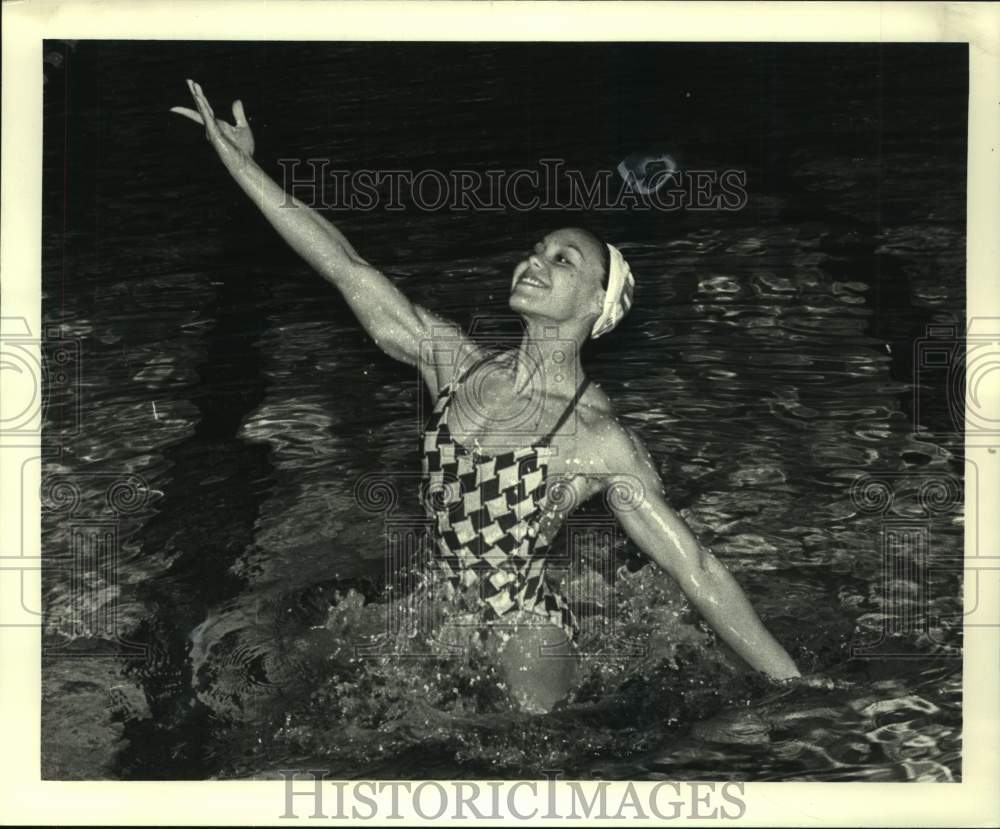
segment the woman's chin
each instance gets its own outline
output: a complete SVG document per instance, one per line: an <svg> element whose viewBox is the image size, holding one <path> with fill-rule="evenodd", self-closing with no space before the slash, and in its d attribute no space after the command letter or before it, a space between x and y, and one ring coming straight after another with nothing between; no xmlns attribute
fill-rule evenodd
<svg viewBox="0 0 1000 829"><path fill-rule="evenodd" d="M555 321L551 309L547 308L545 302L539 302L536 298L522 294L516 290L511 295L508 301L508 307L514 313L525 318L531 318L536 320Z"/></svg>
<svg viewBox="0 0 1000 829"><path fill-rule="evenodd" d="M531 301L516 289L511 294L508 300L508 307L513 311L517 313L525 313L531 311Z"/></svg>

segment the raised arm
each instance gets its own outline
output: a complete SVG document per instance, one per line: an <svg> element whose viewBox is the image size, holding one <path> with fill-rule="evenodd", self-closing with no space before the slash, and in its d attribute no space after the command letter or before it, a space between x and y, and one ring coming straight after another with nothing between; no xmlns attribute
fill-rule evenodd
<svg viewBox="0 0 1000 829"><path fill-rule="evenodd" d="M449 348L454 359L456 345L467 349L472 347L458 326L411 302L387 277L361 257L342 233L315 210L284 191L253 159L254 141L241 101L235 101L232 106L235 126L217 118L199 84L187 80L197 110L174 106L172 111L205 126L207 139L240 188L247 194L285 241L317 271L339 290L365 330L382 350L393 358L419 367L433 395L450 370L439 358L439 352Z"/></svg>
<svg viewBox="0 0 1000 829"><path fill-rule="evenodd" d="M715 631L752 667L776 679L794 678L800 675L796 666L781 644L767 631L741 588L722 562L701 546L685 522L666 502L661 478L647 450L635 433L615 423L607 426L601 442L606 448L603 461L607 469L606 483L618 489L609 500L623 528L640 549L676 580L689 599Z"/></svg>

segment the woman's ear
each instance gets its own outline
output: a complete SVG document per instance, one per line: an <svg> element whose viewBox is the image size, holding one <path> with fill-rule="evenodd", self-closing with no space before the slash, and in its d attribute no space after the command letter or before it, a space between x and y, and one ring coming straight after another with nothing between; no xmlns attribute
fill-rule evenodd
<svg viewBox="0 0 1000 829"><path fill-rule="evenodd" d="M591 308L592 312L599 316L603 313L604 302L606 295L606 289L600 286L594 291L591 303Z"/></svg>

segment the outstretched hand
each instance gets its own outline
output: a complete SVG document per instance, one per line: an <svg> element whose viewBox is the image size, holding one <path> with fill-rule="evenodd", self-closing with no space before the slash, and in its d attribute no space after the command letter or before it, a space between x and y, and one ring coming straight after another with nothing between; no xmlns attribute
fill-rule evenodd
<svg viewBox="0 0 1000 829"><path fill-rule="evenodd" d="M246 162L252 157L254 149L254 140L241 101L237 100L232 103L232 110L235 124L230 124L216 117L199 84L187 79L188 86L198 110L182 107L172 107L171 111L206 127L206 136L225 164Z"/></svg>

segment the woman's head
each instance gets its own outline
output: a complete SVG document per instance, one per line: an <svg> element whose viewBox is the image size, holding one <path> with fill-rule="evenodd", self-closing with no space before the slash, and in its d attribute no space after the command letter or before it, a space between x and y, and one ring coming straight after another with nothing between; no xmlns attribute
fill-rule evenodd
<svg viewBox="0 0 1000 829"><path fill-rule="evenodd" d="M609 272L610 254L607 245L591 231L581 228L564 228L545 235L534 247L532 254L517 264L514 270L510 300L511 309L524 315L545 318L562 324L600 315Z"/></svg>
<svg viewBox="0 0 1000 829"><path fill-rule="evenodd" d="M514 270L509 303L512 310L525 316L555 322L568 334L566 326L578 328L589 336L595 321L602 317L611 271L616 266L614 252L596 233L584 228L565 228L548 233L535 246L532 254L517 264Z"/></svg>

